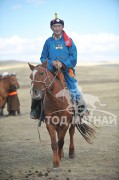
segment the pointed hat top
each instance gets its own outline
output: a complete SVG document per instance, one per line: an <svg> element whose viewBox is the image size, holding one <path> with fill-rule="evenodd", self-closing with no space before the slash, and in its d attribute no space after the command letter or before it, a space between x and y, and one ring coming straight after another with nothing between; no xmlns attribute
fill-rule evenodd
<svg viewBox="0 0 119 180"><path fill-rule="evenodd" d="M59 18L58 17L57 13L55 13L55 19Z"/></svg>

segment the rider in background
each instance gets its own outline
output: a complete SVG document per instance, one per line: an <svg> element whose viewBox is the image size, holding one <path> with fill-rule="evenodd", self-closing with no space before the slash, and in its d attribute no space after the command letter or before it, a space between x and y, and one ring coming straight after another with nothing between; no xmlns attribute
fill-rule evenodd
<svg viewBox="0 0 119 180"><path fill-rule="evenodd" d="M8 115L12 116L21 115L20 108L20 102L18 97L17 88L15 86L11 86L9 90L9 93L7 99L7 105ZM10 75L15 76L17 75L14 73Z"/></svg>
<svg viewBox="0 0 119 180"><path fill-rule="evenodd" d="M47 68L53 73L60 69L62 72L64 76L66 84L69 90L73 101L76 105L78 108L78 112L80 116L86 115L90 114L89 113L87 109L87 106L85 102L81 93L79 92L78 87L78 83L76 79L75 78L75 71L74 67L76 66L77 62L77 49L73 41L66 33L63 29L64 29L64 21L58 18L56 12L55 15L55 19L53 19L50 23L50 27L53 32L52 36L45 41L40 59L42 63L46 61L46 59L48 59ZM30 115L32 119L38 119L39 117L39 115L38 106L42 106L41 105L40 101L32 100L31 111Z"/></svg>

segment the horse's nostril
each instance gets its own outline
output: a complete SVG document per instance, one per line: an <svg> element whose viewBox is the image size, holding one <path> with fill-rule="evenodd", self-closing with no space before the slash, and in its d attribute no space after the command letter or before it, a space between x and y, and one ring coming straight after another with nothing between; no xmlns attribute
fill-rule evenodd
<svg viewBox="0 0 119 180"><path fill-rule="evenodd" d="M42 98L42 92L38 91L40 90L35 89L31 89L31 94L33 98L33 99L37 99L37 100Z"/></svg>
<svg viewBox="0 0 119 180"><path fill-rule="evenodd" d="M38 94L38 90L34 89L34 94L38 95L36 94Z"/></svg>

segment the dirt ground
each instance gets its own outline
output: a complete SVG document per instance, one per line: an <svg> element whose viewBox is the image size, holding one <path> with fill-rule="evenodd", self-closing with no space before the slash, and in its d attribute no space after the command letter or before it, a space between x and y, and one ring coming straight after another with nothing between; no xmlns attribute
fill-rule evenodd
<svg viewBox="0 0 119 180"><path fill-rule="evenodd" d="M70 160L68 156L69 142L69 136L67 131L65 140L64 149L65 155L64 159L62 159L59 172L54 172L52 169L52 152L51 148L49 135L45 127L44 122L41 126L39 130L40 131L41 141L39 141L37 126L37 121L33 120L29 118L31 99L29 91L30 91L30 81L29 79L30 71L27 63L21 64L17 63L12 65L11 64L0 64L0 73L5 71L12 72L16 72L20 84L20 88L18 91L18 93L21 105L21 109L22 115L14 117L7 116L7 111L5 107L4 111L5 117L0 118L0 180L118 180L119 178L119 77L119 65L114 65L92 66L78 67L76 70L77 74L77 78L82 89L84 94L90 94L94 96L99 98L102 104L106 106L102 106L96 101L96 110L98 109L102 111L94 111L95 122L97 126L96 131L96 137L93 142L93 144L88 144L76 129L75 136L75 158ZM109 115L112 120L109 120Z"/></svg>

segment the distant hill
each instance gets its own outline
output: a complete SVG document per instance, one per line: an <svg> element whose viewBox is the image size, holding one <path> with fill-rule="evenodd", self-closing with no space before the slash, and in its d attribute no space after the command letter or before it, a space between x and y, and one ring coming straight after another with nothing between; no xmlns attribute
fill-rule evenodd
<svg viewBox="0 0 119 180"><path fill-rule="evenodd" d="M14 60L1 60L0 62L0 66L1 65L5 64L3 65L8 64L13 64L16 63L14 64L19 63L27 63L25 62Z"/></svg>
<svg viewBox="0 0 119 180"><path fill-rule="evenodd" d="M5 61L1 60L0 62L0 66L6 65L19 64L24 64L29 63L24 61L10 60L3 60ZM36 64L36 62L29 62L32 64Z"/></svg>
<svg viewBox="0 0 119 180"><path fill-rule="evenodd" d="M104 61L101 61L97 62L86 62L82 63L82 62L77 64L77 68L79 66L90 66L105 65L113 65L113 66L117 65L118 66L119 65L119 61L110 61L112 62L108 61L110 62ZM10 65L20 64L24 65L28 63L28 62L32 64L38 64L39 63L40 65L40 62L32 62L30 61L26 62L28 61L24 61L20 60L22 61L18 60L0 60L0 66L7 66L5 65L10 66L8 65L12 66Z"/></svg>

